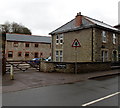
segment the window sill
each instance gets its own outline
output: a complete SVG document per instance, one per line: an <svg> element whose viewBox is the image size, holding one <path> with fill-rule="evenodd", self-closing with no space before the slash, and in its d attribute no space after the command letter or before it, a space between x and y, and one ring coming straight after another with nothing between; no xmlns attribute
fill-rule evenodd
<svg viewBox="0 0 120 108"><path fill-rule="evenodd" d="M106 44L107 42L106 41L102 41L102 43Z"/></svg>

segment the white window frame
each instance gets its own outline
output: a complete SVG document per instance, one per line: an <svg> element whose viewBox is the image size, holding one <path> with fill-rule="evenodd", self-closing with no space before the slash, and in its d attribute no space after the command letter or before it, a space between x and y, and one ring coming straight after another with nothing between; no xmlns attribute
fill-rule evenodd
<svg viewBox="0 0 120 108"><path fill-rule="evenodd" d="M106 43L107 42L107 38L106 31L102 31L102 42Z"/></svg>
<svg viewBox="0 0 120 108"><path fill-rule="evenodd" d="M117 39L116 41L116 35L117 34L113 33L113 44L116 44Z"/></svg>
<svg viewBox="0 0 120 108"><path fill-rule="evenodd" d="M58 35L60 36L60 44L63 44L63 34ZM62 43L61 41L62 39Z"/></svg>
<svg viewBox="0 0 120 108"><path fill-rule="evenodd" d="M55 61L58 62L59 60L59 52L60 51L56 50L55 55ZM58 53L58 54L57 55L57 53Z"/></svg>
<svg viewBox="0 0 120 108"><path fill-rule="evenodd" d="M60 44L59 43L59 35L56 35L56 45Z"/></svg>
<svg viewBox="0 0 120 108"><path fill-rule="evenodd" d="M60 62L63 62L63 51L62 50L58 51L60 52Z"/></svg>
<svg viewBox="0 0 120 108"><path fill-rule="evenodd" d="M102 62L107 62L108 60L108 50L102 50L101 52Z"/></svg>

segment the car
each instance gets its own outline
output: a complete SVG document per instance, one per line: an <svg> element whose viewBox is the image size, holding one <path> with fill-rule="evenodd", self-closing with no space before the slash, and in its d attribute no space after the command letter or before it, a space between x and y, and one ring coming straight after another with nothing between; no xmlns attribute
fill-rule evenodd
<svg viewBox="0 0 120 108"><path fill-rule="evenodd" d="M43 58L34 58L31 60L27 62L31 65L37 65L41 62L39 61L46 60Z"/></svg>
<svg viewBox="0 0 120 108"><path fill-rule="evenodd" d="M49 56L49 57L44 60L46 61L51 61L51 56Z"/></svg>

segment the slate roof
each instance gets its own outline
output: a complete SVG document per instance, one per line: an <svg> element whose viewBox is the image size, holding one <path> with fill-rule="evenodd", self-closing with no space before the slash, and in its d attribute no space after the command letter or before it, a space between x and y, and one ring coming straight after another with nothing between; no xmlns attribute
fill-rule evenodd
<svg viewBox="0 0 120 108"><path fill-rule="evenodd" d="M30 35L16 34L11 34L7 33L6 36L6 40L9 41L13 41L26 42L33 42L46 43L51 43L51 37L43 36L38 36Z"/></svg>
<svg viewBox="0 0 120 108"><path fill-rule="evenodd" d="M113 27L116 27L114 28L120 27L120 24L117 25Z"/></svg>
<svg viewBox="0 0 120 108"><path fill-rule="evenodd" d="M52 35L53 34L66 32L71 31L82 29L93 27L100 27L108 29L116 32L120 31L116 28L101 21L99 21L95 19L85 16L82 15L82 25L78 27L75 27L75 18L69 22L55 30L48 34Z"/></svg>

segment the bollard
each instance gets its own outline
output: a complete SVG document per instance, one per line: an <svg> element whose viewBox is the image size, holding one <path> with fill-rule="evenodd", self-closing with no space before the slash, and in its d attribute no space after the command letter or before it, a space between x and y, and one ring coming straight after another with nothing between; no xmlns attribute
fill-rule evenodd
<svg viewBox="0 0 120 108"><path fill-rule="evenodd" d="M11 65L10 70L10 79L13 80L14 80L13 68L13 65Z"/></svg>

